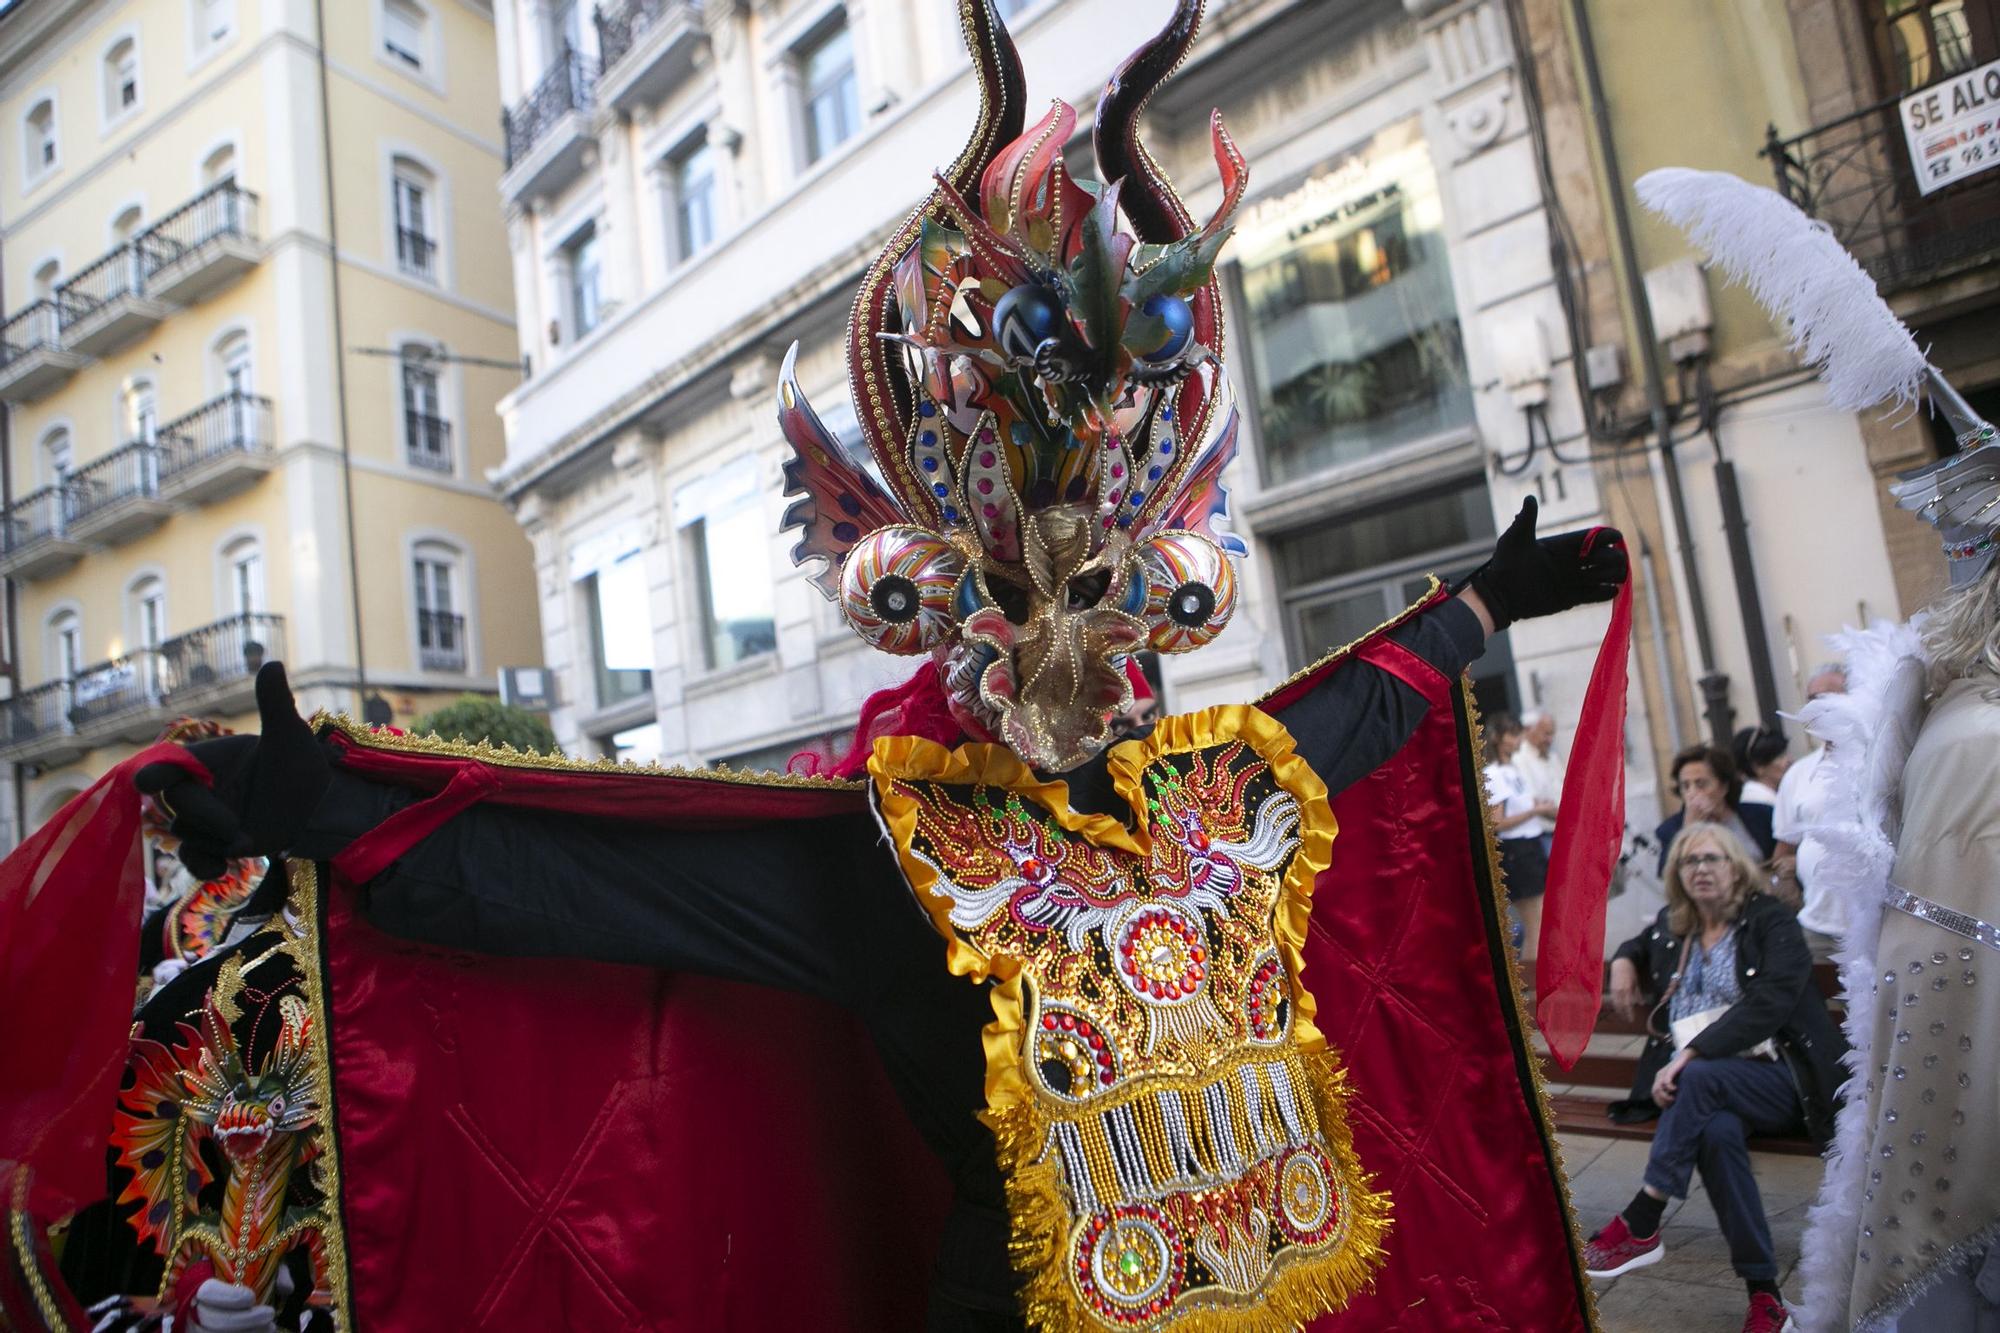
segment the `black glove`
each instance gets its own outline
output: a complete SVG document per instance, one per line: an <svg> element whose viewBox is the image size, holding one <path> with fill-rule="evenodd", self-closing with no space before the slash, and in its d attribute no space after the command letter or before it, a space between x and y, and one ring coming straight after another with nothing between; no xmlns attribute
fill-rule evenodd
<svg viewBox="0 0 2000 1333"><path fill-rule="evenodd" d="M271 660L260 669L254 683L262 733L222 737L189 745L188 750L213 776L212 788L174 764L148 764L134 776L135 787L155 799L169 819L169 832L181 842L176 854L188 871L204 881L221 877L231 859L274 855L287 849L302 831L330 782L330 767L324 750L296 709L282 663Z"/></svg>
<svg viewBox="0 0 2000 1333"><path fill-rule="evenodd" d="M1537 540L1535 533L1538 509L1536 497L1528 495L1512 524L1499 538L1492 555L1464 581L1482 598L1498 631L1519 620L1558 613L1582 604L1611 600L1628 577L1629 567L1621 533L1614 529L1585 530Z"/></svg>

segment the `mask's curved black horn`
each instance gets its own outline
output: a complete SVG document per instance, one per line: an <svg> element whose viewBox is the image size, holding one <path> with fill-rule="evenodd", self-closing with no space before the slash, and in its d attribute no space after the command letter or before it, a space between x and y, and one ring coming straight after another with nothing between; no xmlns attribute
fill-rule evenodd
<svg viewBox="0 0 2000 1333"><path fill-rule="evenodd" d="M1181 238L1193 231L1192 219L1138 137L1139 118L1151 96L1182 62L1196 37L1204 9L1204 0L1179 0L1172 15L1160 31L1128 57L1108 81L1098 103L1093 136L1095 153L1103 181L1126 181L1121 204L1140 240L1164 244Z"/></svg>
<svg viewBox="0 0 2000 1333"><path fill-rule="evenodd" d="M967 197L976 197L980 176L999 151L1019 137L1025 127L1026 85L1021 61L1012 39L990 0L959 0L961 26L981 92L980 115L975 131L945 177Z"/></svg>
<svg viewBox="0 0 2000 1333"><path fill-rule="evenodd" d="M940 208L943 193L935 187L895 232L865 274L851 313L848 334L849 378L860 428L885 477L911 515L926 515L936 507L929 486L913 472L906 447L915 395L899 351L880 336L896 331L891 275L894 264L919 237L923 218ZM1025 122L1025 79L1018 53L991 0L958 0L959 16L981 95L977 123L957 159L942 175L963 195L977 199L979 178L998 153L1021 135Z"/></svg>

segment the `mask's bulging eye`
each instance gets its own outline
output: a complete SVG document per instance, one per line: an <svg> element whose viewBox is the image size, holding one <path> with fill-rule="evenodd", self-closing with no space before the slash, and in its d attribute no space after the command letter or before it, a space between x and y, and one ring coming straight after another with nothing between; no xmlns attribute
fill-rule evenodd
<svg viewBox="0 0 2000 1333"><path fill-rule="evenodd" d="M1173 360L1185 351L1193 337L1193 314L1189 303L1180 296L1160 292L1148 298L1142 308L1142 314L1159 322L1162 341L1155 347L1143 353L1143 359L1156 364Z"/></svg>
<svg viewBox="0 0 2000 1333"><path fill-rule="evenodd" d="M1073 612L1085 610L1095 606L1101 601L1109 582L1109 573L1099 572L1079 576L1069 580L1066 590L1066 608Z"/></svg>
<svg viewBox="0 0 2000 1333"><path fill-rule="evenodd" d="M955 625L954 600L964 562L957 550L933 533L915 527L893 526L871 533L850 550L841 567L840 607L851 626L871 645L893 654L920 653L947 639Z"/></svg>
<svg viewBox="0 0 2000 1333"><path fill-rule="evenodd" d="M1191 532L1172 532L1150 539L1139 552L1148 594L1144 613L1149 623L1148 644L1157 651L1170 653L1191 651L1211 641L1224 629L1234 610L1235 579L1232 561L1212 542Z"/></svg>
<svg viewBox="0 0 2000 1333"><path fill-rule="evenodd" d="M993 310L993 326L996 339L1003 354L1018 361L1032 361L1037 347L1048 338L1056 336L1064 316L1064 307L1060 298L1046 287L1030 283L1012 288L1000 298Z"/></svg>

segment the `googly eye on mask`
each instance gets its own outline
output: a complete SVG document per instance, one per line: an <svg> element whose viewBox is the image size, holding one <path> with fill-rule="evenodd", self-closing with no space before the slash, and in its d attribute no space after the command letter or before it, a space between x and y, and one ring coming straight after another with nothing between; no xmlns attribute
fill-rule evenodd
<svg viewBox="0 0 2000 1333"><path fill-rule="evenodd" d="M955 629L954 595L964 570L963 557L952 545L925 529L900 525L879 529L857 542L842 563L839 604L846 620L864 640L882 651L903 655L921 654L947 639Z"/></svg>
<svg viewBox="0 0 2000 1333"><path fill-rule="evenodd" d="M1146 541L1139 550L1140 567L1144 572L1147 595L1143 614L1148 624L1148 646L1162 653L1189 652L1212 641L1227 624L1233 612L1236 596L1234 566L1215 543L1189 531L1165 532Z"/></svg>

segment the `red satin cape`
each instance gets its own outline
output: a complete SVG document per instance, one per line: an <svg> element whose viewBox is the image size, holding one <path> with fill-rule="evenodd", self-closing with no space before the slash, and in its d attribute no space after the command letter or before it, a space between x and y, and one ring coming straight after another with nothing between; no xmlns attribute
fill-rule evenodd
<svg viewBox="0 0 2000 1333"><path fill-rule="evenodd" d="M341 1274L358 1330L506 1327L650 1327L675 1330L918 1329L947 1185L889 1091L871 1046L851 1017L823 1003L706 979L574 961L497 959L418 946L379 934L357 914L353 885L452 813L481 800L629 819L738 828L862 808L858 790L492 764L460 756L399 752L342 735L342 762L358 772L433 792L345 852L320 903L347 1273ZM1356 1148L1395 1204L1387 1261L1371 1290L1314 1329L1588 1329L1589 1297L1507 951L1465 689L1377 635L1351 652L1419 687L1434 706L1398 755L1333 801L1341 832L1316 892L1304 980L1318 998L1319 1024L1351 1068ZM1339 654L1262 701L1274 715L1348 655ZM103 887L64 880L80 903L102 912ZM107 1089L93 1151L98 1181L111 1105ZM47 978L48 994L72 994L83 973ZM21 888L9 859L0 911ZM125 958L115 994L123 1005L132 964ZM137 820L114 856L131 858Z"/></svg>

